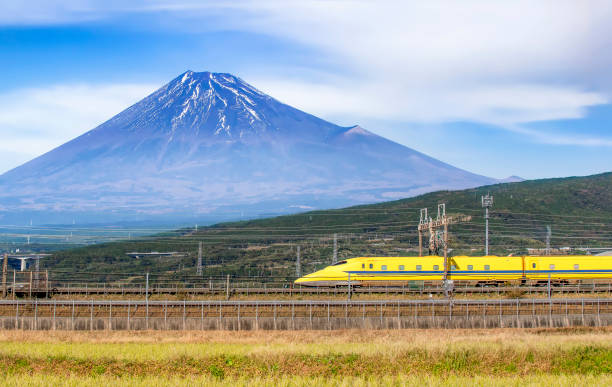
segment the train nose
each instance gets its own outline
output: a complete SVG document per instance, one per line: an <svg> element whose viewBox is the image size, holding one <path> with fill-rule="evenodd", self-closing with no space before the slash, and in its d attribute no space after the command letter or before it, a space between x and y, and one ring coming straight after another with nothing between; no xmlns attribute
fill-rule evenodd
<svg viewBox="0 0 612 387"><path fill-rule="evenodd" d="M312 274L307 274L309 275L303 276L299 278L294 281L295 284L305 283L311 281L312 277Z"/></svg>
<svg viewBox="0 0 612 387"><path fill-rule="evenodd" d="M321 273L323 272L321 269L320 271L314 272L306 275L299 278L294 281L295 284L310 285L311 285L319 281L321 277L325 276Z"/></svg>

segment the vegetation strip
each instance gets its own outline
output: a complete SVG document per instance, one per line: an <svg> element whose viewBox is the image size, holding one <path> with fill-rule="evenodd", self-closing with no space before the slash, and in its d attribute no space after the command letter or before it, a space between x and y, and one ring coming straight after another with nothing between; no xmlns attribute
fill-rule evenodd
<svg viewBox="0 0 612 387"><path fill-rule="evenodd" d="M78 376L65 377L46 375L20 375L7 375L3 381L3 385L11 387L46 386L87 386L98 387L102 385L123 386L205 386L213 385L218 386L239 387L268 386L272 387L331 386L361 387L382 386L465 386L470 385L504 387L540 386L553 385L559 387L594 386L612 385L612 376L608 375L537 375L502 377L490 376L478 376L474 377L458 376L445 377L418 375L406 375L375 377L356 377L350 376L318 377L286 376L263 378L229 378L221 379L209 376L166 377L162 376L150 377Z"/></svg>
<svg viewBox="0 0 612 387"><path fill-rule="evenodd" d="M228 377L270 377L282 375L319 376L377 376L410 374L475 376L480 375L502 376L546 373L559 374L607 374L612 372L612 349L602 346L587 345L567 349L535 350L519 351L509 348L504 350L480 348L449 349L442 351L430 351L423 349L412 349L393 356L369 356L352 353L346 354L335 353L312 355L304 353L266 355L226 355L195 357L180 356L173 359L158 361L121 360L110 358L91 360L67 356L30 357L15 355L0 354L0 371L3 375L20 374L39 374L88 376L103 375L123 377L128 376L163 376L208 375L221 379Z"/></svg>

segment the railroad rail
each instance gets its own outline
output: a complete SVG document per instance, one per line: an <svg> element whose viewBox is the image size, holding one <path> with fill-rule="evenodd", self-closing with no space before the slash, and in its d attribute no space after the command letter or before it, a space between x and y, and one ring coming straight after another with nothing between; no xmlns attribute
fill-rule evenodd
<svg viewBox="0 0 612 387"><path fill-rule="evenodd" d="M445 290L442 281L409 281L403 284L391 283L382 283L371 286L347 285L332 287L313 287L296 284L287 279L266 281L256 278L204 278L198 281L146 281L146 275L130 279L130 281L98 282L83 280L52 280L47 272L31 272L13 272L12 276L2 283L2 291L10 298L28 297L28 298L58 295L78 296L103 295L111 296L116 295L128 296L137 295L172 295L213 296L224 295L227 299L234 295L259 296L267 295L290 296L339 296L351 294L422 295L430 294L435 295L443 294ZM581 279L566 283L560 281L530 280L523 283L516 282L483 284L477 286L472 282L456 280L452 292L460 294L507 294L511 292L518 294L554 293L558 294L605 293L612 296L612 279Z"/></svg>
<svg viewBox="0 0 612 387"><path fill-rule="evenodd" d="M612 298L563 298L559 299L439 300L366 300L324 301L314 300L198 301L96 300L0 300L0 329L57 329L80 330L159 329L170 330L205 329L249 330L254 329L299 329L396 328L440 328L541 327L587 325L597 326L612 325Z"/></svg>

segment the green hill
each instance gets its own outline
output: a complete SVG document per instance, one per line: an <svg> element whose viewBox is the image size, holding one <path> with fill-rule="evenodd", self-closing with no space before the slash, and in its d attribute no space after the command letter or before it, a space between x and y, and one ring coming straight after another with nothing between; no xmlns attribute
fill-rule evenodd
<svg viewBox="0 0 612 387"><path fill-rule="evenodd" d="M56 278L111 280L121 278L139 278L148 271L160 278L171 280L195 276L198 243L203 242L204 278L230 274L237 277L258 276L266 278L289 278L295 275L296 249L300 245L302 273L310 272L330 264L333 252L333 234L337 233L338 259L366 255L416 255L418 247L417 227L420 208L428 207L433 217L438 203L445 203L448 215L472 215L471 222L450 226L450 245L453 254L482 255L484 247L484 218L480 198L489 192L496 201L491 211L490 232L491 253L500 255L526 253L526 248L543 248L548 224L552 230L551 247L612 246L612 172L593 176L538 180L500 184L458 191L440 191L407 199L335 210L315 211L280 217L219 224L197 230L185 229L176 232L135 240L102 244L58 252L45 262L44 268L51 270ZM134 251L174 251L186 254L181 257L160 257L132 258L125 254Z"/></svg>

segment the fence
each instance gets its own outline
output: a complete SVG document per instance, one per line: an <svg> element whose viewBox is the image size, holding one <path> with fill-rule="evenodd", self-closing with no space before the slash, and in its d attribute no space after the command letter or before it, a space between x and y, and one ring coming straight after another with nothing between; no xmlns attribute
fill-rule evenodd
<svg viewBox="0 0 612 387"><path fill-rule="evenodd" d="M424 328L562 327L583 325L594 326L612 325L612 299L536 299L476 300L409 300L377 301L143 301L112 301L0 300L0 329L60 330L140 330L144 329L167 330L257 330L344 329L357 328L380 329Z"/></svg>

